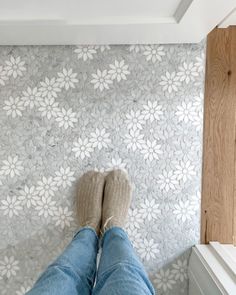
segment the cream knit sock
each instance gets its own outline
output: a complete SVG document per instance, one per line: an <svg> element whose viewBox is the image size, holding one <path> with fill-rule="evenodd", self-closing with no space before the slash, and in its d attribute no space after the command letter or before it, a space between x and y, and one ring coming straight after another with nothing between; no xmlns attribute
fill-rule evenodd
<svg viewBox="0 0 236 295"><path fill-rule="evenodd" d="M108 174L105 180L105 185L102 216L102 226L101 228L103 233L107 229L114 226L123 227L125 224L126 219L128 214L128 210L130 205L131 199L131 185L129 181L126 173L121 170L114 170Z"/></svg>
<svg viewBox="0 0 236 295"><path fill-rule="evenodd" d="M102 213L102 208L103 194L105 179L104 175L102 173L93 171L89 171L83 175L80 179L78 184L77 199L77 208L79 223L81 227L88 226L93 227L96 231L98 235L100 233L100 229Z"/></svg>

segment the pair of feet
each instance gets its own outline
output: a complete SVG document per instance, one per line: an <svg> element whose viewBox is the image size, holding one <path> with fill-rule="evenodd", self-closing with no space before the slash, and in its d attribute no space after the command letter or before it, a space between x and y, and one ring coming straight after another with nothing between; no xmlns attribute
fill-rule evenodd
<svg viewBox="0 0 236 295"><path fill-rule="evenodd" d="M77 203L77 209L79 222L81 227L88 226L94 228L98 235L107 229L114 226L123 227L128 214L128 210L131 202L131 186L126 173L121 170L114 170L106 175L103 173L92 171L87 172L81 177L78 184Z"/></svg>

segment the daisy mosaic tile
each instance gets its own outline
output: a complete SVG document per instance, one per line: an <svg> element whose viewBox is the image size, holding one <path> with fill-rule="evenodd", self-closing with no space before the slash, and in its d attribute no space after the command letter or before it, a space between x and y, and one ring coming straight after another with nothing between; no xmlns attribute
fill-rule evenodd
<svg viewBox="0 0 236 295"><path fill-rule="evenodd" d="M202 135L203 93L205 43L195 45L70 46L32 46L0 47L0 233L0 294L24 294L31 286L40 273L62 250L70 240L76 230L76 219L74 207L77 180L86 170L93 169L101 171L108 171L114 168L127 169L134 186L133 200L126 229L159 294L187 294L188 283L187 270L188 257L191 246L199 241L200 221L200 191Z"/></svg>

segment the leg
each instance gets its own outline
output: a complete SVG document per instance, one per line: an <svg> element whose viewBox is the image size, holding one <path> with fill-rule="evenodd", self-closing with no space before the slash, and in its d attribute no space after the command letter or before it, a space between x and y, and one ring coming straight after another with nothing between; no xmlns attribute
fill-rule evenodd
<svg viewBox="0 0 236 295"><path fill-rule="evenodd" d="M50 265L37 281L32 290L27 293L27 295L64 295L68 294L73 295L82 294L87 295L91 294L91 290L93 286L96 270L96 262L98 247L98 238L94 229L84 227L76 234L72 241L61 255L57 258L55 262Z"/></svg>
<svg viewBox="0 0 236 295"><path fill-rule="evenodd" d="M148 295L155 294L153 287L142 265L138 259L130 242L126 233L122 228L126 219L131 199L131 188L128 180L126 176L123 172L118 170L110 173L106 179L102 218L102 228L105 232L102 241L102 254L98 271L97 279L97 283L93 292L94 295L109 295L107 294L121 295L125 294L130 295Z"/></svg>
<svg viewBox="0 0 236 295"><path fill-rule="evenodd" d="M94 295L107 295L111 294L116 295L153 295L155 292L142 265L138 259L130 242L127 235L122 228L114 227L107 230L104 235L102 242L103 246L102 250L102 254L99 266L97 278L97 283L93 292Z"/></svg>
<svg viewBox="0 0 236 295"><path fill-rule="evenodd" d="M102 204L104 184L104 178L103 174L96 172L88 172L81 177L78 188L77 205L78 217L81 229L75 236L70 244L59 258L52 264L51 264L38 280L32 290L27 293L29 295L77 295L75 294L87 295L91 294L92 289L96 272L96 261L98 249L98 234L100 230L101 217L102 211Z"/></svg>

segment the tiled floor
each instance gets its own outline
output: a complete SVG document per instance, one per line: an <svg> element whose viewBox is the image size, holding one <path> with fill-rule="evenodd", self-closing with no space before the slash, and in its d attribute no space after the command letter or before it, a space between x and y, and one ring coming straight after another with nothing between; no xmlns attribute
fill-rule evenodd
<svg viewBox="0 0 236 295"><path fill-rule="evenodd" d="M138 254L143 261L154 283L160 294L187 294L187 277L186 270L189 248L199 240L199 197L201 170L202 111L204 67L204 43L197 45L134 46L106 46L78 47L72 46L0 47L0 191L0 284L1 294L24 294L44 268L63 248L70 240L76 229L76 221L74 212L75 184L81 174L90 169L107 170L118 166L128 171L135 187L129 221L127 228Z"/></svg>

